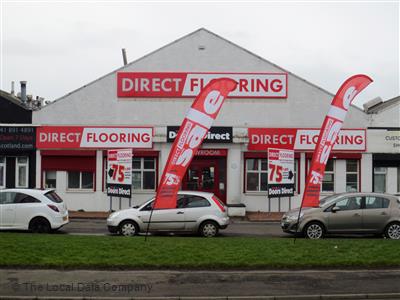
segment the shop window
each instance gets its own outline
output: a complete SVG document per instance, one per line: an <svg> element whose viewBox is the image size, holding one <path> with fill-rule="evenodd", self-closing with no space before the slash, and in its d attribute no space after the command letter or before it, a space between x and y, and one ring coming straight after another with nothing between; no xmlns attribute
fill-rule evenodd
<svg viewBox="0 0 400 300"><path fill-rule="evenodd" d="M295 159L294 162L294 191L298 193L298 171L299 163L299 159Z"/></svg>
<svg viewBox="0 0 400 300"><path fill-rule="evenodd" d="M132 190L150 190L154 191L156 186L156 159L152 157L132 157Z"/></svg>
<svg viewBox="0 0 400 300"><path fill-rule="evenodd" d="M358 178L359 170L359 161L357 160L346 160L346 192L358 192L359 190L358 182L359 182Z"/></svg>
<svg viewBox="0 0 400 300"><path fill-rule="evenodd" d="M17 157L16 160L16 182L15 186L18 188L24 188L28 187L28 158L26 157Z"/></svg>
<svg viewBox="0 0 400 300"><path fill-rule="evenodd" d="M67 182L68 180L68 186L67 184L68 189L79 189L92 190L94 185L94 173L90 172L68 171L70 172L67 172L68 177Z"/></svg>
<svg viewBox="0 0 400 300"><path fill-rule="evenodd" d="M386 191L386 178L387 168L383 167L375 167L374 170L374 192L383 193L387 192Z"/></svg>
<svg viewBox="0 0 400 300"><path fill-rule="evenodd" d="M321 191L324 192L334 192L335 175L334 168L334 161L333 159L329 159L326 166L324 177L322 183Z"/></svg>
<svg viewBox="0 0 400 300"><path fill-rule="evenodd" d="M47 188L56 188L56 171L46 171L44 175L44 187Z"/></svg>
<svg viewBox="0 0 400 300"><path fill-rule="evenodd" d="M246 185L245 183L246 188L246 192L259 191L267 191L268 167L267 159L257 158L250 158L246 160Z"/></svg>
<svg viewBox="0 0 400 300"><path fill-rule="evenodd" d="M400 167L398 167L397 170L397 192L400 193Z"/></svg>
<svg viewBox="0 0 400 300"><path fill-rule="evenodd" d="M5 182L6 162L5 157L0 157L0 188L5 188Z"/></svg>

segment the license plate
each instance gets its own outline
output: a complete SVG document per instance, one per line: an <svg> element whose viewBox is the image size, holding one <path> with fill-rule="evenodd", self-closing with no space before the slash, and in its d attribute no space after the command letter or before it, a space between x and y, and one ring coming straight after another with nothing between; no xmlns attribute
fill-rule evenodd
<svg viewBox="0 0 400 300"><path fill-rule="evenodd" d="M68 220L68 216L64 216L63 219L63 221L67 221Z"/></svg>

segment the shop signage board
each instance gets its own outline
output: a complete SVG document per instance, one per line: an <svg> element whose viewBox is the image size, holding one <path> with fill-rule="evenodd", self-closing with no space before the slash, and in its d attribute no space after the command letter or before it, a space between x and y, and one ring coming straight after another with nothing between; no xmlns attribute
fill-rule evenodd
<svg viewBox="0 0 400 300"><path fill-rule="evenodd" d="M121 98L130 98L134 97L147 98L183 98L187 97L192 98L198 95L200 92L211 80L219 78L229 78L234 80L238 83L236 88L229 96L229 98L287 98L288 90L287 77L287 73L192 73L138 72L119 72L117 75L117 96Z"/></svg>
<svg viewBox="0 0 400 300"><path fill-rule="evenodd" d="M248 131L249 142L248 146L248 150L265 151L270 147L275 148L301 150L307 151L308 150L314 150L316 143L317 143L320 130L316 129L279 128L278 128L249 128ZM339 134L333 149L335 151L366 151L366 129L342 129Z"/></svg>
<svg viewBox="0 0 400 300"><path fill-rule="evenodd" d="M232 143L233 141L233 132L232 127L211 127L205 138L203 143ZM167 129L167 142L173 142L175 139L178 133L180 127L178 126L168 126Z"/></svg>
<svg viewBox="0 0 400 300"><path fill-rule="evenodd" d="M107 182L106 187L108 196L126 198L131 198L132 176L132 149L120 149L116 150L108 150L107 155Z"/></svg>
<svg viewBox="0 0 400 300"><path fill-rule="evenodd" d="M286 197L290 197L294 195L294 151L292 150L269 148L268 151L268 198Z"/></svg>
<svg viewBox="0 0 400 300"><path fill-rule="evenodd" d="M28 150L32 150L36 149L35 146L36 128L34 127L4 126L0 126L0 150L24 151Z"/></svg>
<svg viewBox="0 0 400 300"><path fill-rule="evenodd" d="M381 128L372 128L367 130L367 134L368 138L367 148L368 152L379 153L400 153L400 128L387 128L389 129Z"/></svg>
<svg viewBox="0 0 400 300"><path fill-rule="evenodd" d="M93 127L71 126L42 126L37 129L36 142L37 149L68 149L91 148L134 148L147 149L153 147L153 127Z"/></svg>

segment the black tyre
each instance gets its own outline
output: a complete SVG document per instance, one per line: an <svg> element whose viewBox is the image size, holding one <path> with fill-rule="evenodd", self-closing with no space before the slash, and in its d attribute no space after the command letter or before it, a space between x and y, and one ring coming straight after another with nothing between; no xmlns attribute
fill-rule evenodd
<svg viewBox="0 0 400 300"><path fill-rule="evenodd" d="M34 233L49 233L51 230L51 226L47 219L40 217L32 219L29 225L29 230L33 232Z"/></svg>
<svg viewBox="0 0 400 300"><path fill-rule="evenodd" d="M119 231L120 235L125 236L134 236L138 234L139 230L139 228L137 224L133 221L127 220L128 221L123 221L119 226Z"/></svg>
<svg viewBox="0 0 400 300"><path fill-rule="evenodd" d="M400 223L398 222L394 222L389 224L388 224L385 230L385 237L389 239L399 240L400 238Z"/></svg>
<svg viewBox="0 0 400 300"><path fill-rule="evenodd" d="M218 234L219 228L218 224L216 222L212 221L206 221L202 223L199 229L199 232L201 236L206 237L214 237Z"/></svg>
<svg viewBox="0 0 400 300"><path fill-rule="evenodd" d="M322 239L325 235L325 229L323 225L319 222L309 222L311 223L307 224L303 232L304 232L304 236L309 239Z"/></svg>

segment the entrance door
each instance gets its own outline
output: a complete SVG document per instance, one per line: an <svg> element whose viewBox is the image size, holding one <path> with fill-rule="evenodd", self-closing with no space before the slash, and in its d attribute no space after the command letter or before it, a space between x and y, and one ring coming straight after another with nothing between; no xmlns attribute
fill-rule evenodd
<svg viewBox="0 0 400 300"><path fill-rule="evenodd" d="M209 159L205 160L193 160L187 171L183 180L182 187L185 190L200 191L214 193L219 197L219 172L217 162L215 159Z"/></svg>

